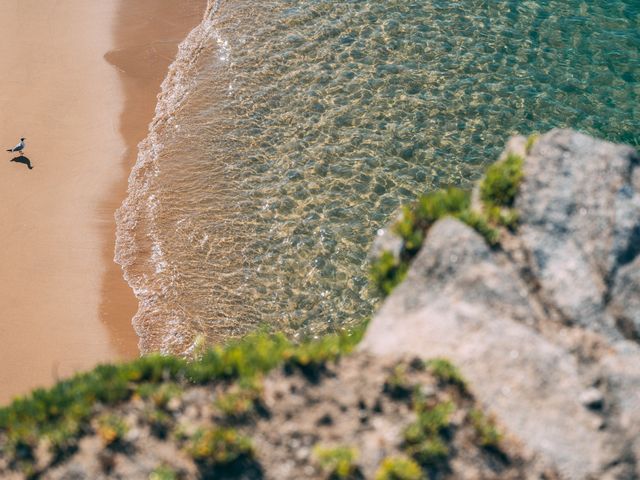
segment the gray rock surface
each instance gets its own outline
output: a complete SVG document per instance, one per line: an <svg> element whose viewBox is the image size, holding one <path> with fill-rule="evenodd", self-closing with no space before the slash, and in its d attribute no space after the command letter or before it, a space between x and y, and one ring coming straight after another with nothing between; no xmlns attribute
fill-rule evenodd
<svg viewBox="0 0 640 480"><path fill-rule="evenodd" d="M608 298L618 270L633 260L640 251L640 208L639 159L631 147L610 144L567 130L558 130L551 133L535 144L524 168L525 178L515 206L521 212L522 224L519 234L525 250L530 253L531 265L541 287L541 294L558 308L567 320L601 332L613 341L622 337L607 309Z"/></svg>
<svg viewBox="0 0 640 480"><path fill-rule="evenodd" d="M609 305L610 312L615 319L618 328L622 333L626 337L640 342L640 296L639 292L640 280L640 257L637 257L635 261L624 266L618 270L612 292L610 296L611 299Z"/></svg>
<svg viewBox="0 0 640 480"><path fill-rule="evenodd" d="M491 250L475 231L454 219L442 219L432 227L403 284L397 287L371 322L361 348L383 356L411 353L427 357L444 356L458 364L485 406L495 414L508 431L547 464L555 466L567 479L640 479L640 255L640 160L632 148L597 140L569 130L554 130L540 138L525 159L523 182L515 204L522 221L515 235L503 231L500 247ZM509 143L521 147L522 139Z"/></svg>

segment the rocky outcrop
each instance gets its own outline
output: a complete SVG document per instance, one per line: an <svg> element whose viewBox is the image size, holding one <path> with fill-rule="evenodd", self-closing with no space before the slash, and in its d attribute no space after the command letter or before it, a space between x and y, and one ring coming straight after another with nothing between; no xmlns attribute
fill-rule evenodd
<svg viewBox="0 0 640 480"><path fill-rule="evenodd" d="M525 138L517 137L509 142L508 149L525 155L523 180L514 204L521 220L515 232L502 231L499 246L489 247L479 233L453 218L442 219L431 228L403 283L393 291L371 323L361 347L378 355L417 354L424 357L445 356L461 367L481 401L542 463L554 466L568 479L640 478L640 157L632 148L602 141L568 130L554 130L542 136L527 153ZM474 195L477 209L482 209L478 195Z"/></svg>
<svg viewBox="0 0 640 480"><path fill-rule="evenodd" d="M553 470L540 468L518 444L502 436L491 418L482 414L479 406L454 367L442 361L432 364L414 359L388 361L361 353L324 363L318 370L303 370L290 365L274 369L265 377L254 379L250 387L226 381L200 385L164 382L157 385L148 384L126 401L109 404L97 403L91 418L73 438L67 437L63 450L50 448L53 441L66 432L54 423L43 425L47 432L30 455L24 455L28 445L22 444L22 453L0 448L0 477L6 480L33 478L52 480L76 480L221 479L254 480L435 478L439 479L558 480ZM394 459L411 463L417 471L412 476L384 475L385 466ZM0 447L7 447L3 440L3 432L0 428Z"/></svg>

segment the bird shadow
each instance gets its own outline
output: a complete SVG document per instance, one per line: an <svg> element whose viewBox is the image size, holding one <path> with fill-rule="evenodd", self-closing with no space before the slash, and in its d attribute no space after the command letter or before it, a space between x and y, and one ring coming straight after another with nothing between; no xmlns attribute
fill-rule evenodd
<svg viewBox="0 0 640 480"><path fill-rule="evenodd" d="M31 162L29 158L23 155L21 155L11 159L10 162L22 163L22 164L26 165L29 169L33 169L34 168L31 164Z"/></svg>

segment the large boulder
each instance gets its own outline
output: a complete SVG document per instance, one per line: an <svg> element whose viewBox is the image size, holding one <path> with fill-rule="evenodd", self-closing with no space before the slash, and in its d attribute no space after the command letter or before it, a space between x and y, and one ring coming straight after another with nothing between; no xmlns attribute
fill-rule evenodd
<svg viewBox="0 0 640 480"><path fill-rule="evenodd" d="M483 404L496 415L504 427L543 462L555 467L568 479L640 478L640 254L640 158L632 148L602 141L568 130L555 130L543 135L526 155L523 168L524 178L514 205L521 217L516 233L503 232L499 246L491 249L477 232L451 217L433 225L403 284L397 287L372 321L360 348L384 356L410 353L428 357L447 357L459 365ZM509 142L509 148L525 153L523 137Z"/></svg>

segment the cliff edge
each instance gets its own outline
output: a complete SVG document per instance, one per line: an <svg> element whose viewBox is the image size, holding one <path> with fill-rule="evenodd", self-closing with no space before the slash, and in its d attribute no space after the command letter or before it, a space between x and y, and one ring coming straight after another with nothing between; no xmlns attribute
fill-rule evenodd
<svg viewBox="0 0 640 480"><path fill-rule="evenodd" d="M430 225L403 281L394 289L370 324L360 348L376 355L414 354L424 357L447 357L457 364L481 402L524 446L569 479L640 478L640 156L630 147L601 141L570 130L554 130L538 138L512 137L498 165L519 159L515 196L492 213L491 186L481 182L472 195L470 213L492 216L508 226L489 236L464 218L445 217ZM400 238L395 227L382 235L374 249L377 255L386 250L398 259L412 247L410 234Z"/></svg>
<svg viewBox="0 0 640 480"><path fill-rule="evenodd" d="M640 157L632 148L600 141L569 130L554 130L540 137L512 138L501 158L489 168L472 193L454 189L431 192L405 208L394 224L375 241L371 271L373 283L388 297L368 326L295 343L281 334L257 332L223 346L196 349L192 359L152 354L122 365L103 365L22 397L0 410L0 479L241 479L446 480L453 479L540 480L637 479L640 473Z"/></svg>

